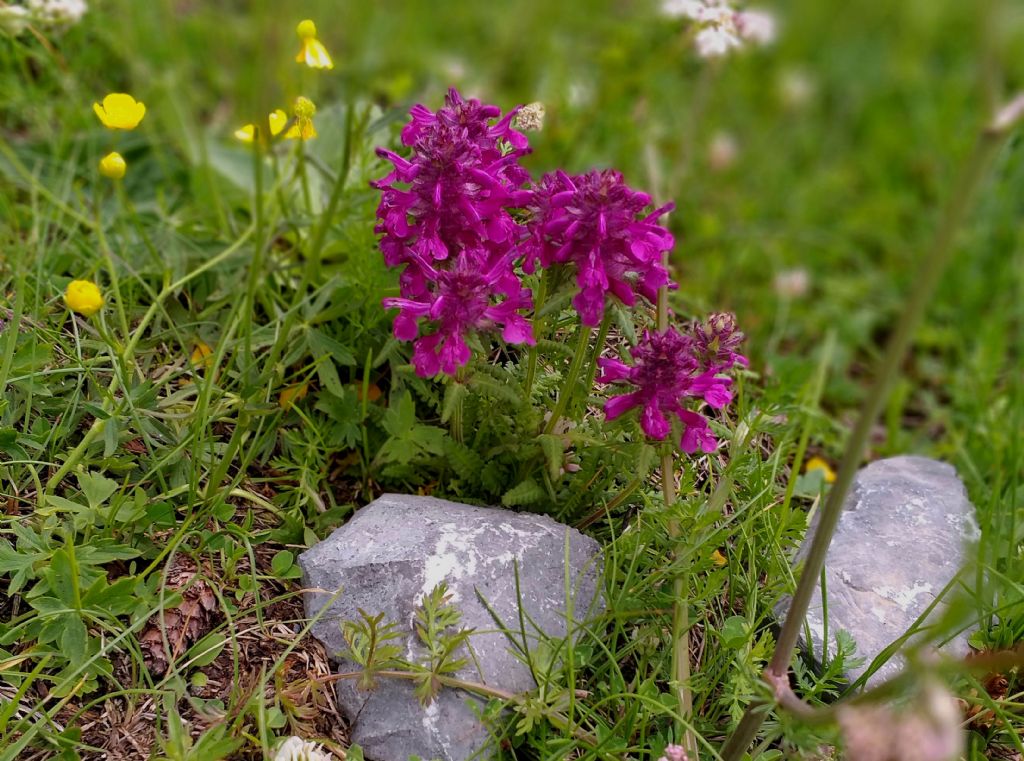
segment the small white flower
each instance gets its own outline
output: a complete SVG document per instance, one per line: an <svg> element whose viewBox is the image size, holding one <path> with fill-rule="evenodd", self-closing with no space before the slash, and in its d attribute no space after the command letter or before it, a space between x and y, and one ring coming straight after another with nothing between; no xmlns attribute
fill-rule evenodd
<svg viewBox="0 0 1024 761"><path fill-rule="evenodd" d="M795 68L785 69L781 76L778 85L780 99L785 106L792 109L798 109L809 103L814 96L817 89L816 82L810 73L803 69Z"/></svg>
<svg viewBox="0 0 1024 761"><path fill-rule="evenodd" d="M574 108L580 108L585 107L592 102L594 93L592 84L586 81L577 79L569 82L567 96L567 100L570 106Z"/></svg>
<svg viewBox="0 0 1024 761"><path fill-rule="evenodd" d="M544 104L538 101L522 106L516 115L514 125L518 130L540 132L543 128L545 109Z"/></svg>
<svg viewBox="0 0 1024 761"><path fill-rule="evenodd" d="M779 271L775 276L773 285L777 295L785 300L800 298L806 295L810 287L810 274L803 267Z"/></svg>
<svg viewBox="0 0 1024 761"><path fill-rule="evenodd" d="M736 14L734 23L741 37L755 44L763 46L773 43L777 36L777 23L774 15L767 11L758 9L748 9Z"/></svg>
<svg viewBox="0 0 1024 761"><path fill-rule="evenodd" d="M68 27L77 24L89 9L85 0L27 0L27 6L31 13L39 23L56 27Z"/></svg>
<svg viewBox="0 0 1024 761"><path fill-rule="evenodd" d="M661 14L670 18L688 18L694 20L698 19L705 6L704 0L663 0L660 7Z"/></svg>
<svg viewBox="0 0 1024 761"><path fill-rule="evenodd" d="M4 5L0 7L0 32L13 37L17 37L24 33L31 19L27 10L24 6Z"/></svg>
<svg viewBox="0 0 1024 761"><path fill-rule="evenodd" d="M318 744L304 740L296 736L291 736L279 747L272 761L333 761L333 757L322 749Z"/></svg>
<svg viewBox="0 0 1024 761"><path fill-rule="evenodd" d="M708 149L708 162L711 169L717 172L726 171L734 165L739 155L739 145L733 135L725 132L718 132L713 136Z"/></svg>
<svg viewBox="0 0 1024 761"><path fill-rule="evenodd" d="M678 745L670 744L665 748L665 753L658 761L688 761L688 756L683 747Z"/></svg>
<svg viewBox="0 0 1024 761"><path fill-rule="evenodd" d="M686 18L696 22L697 29L695 43L698 55L704 58L718 58L743 47L745 42L758 45L767 45L774 41L777 35L777 23L774 15L767 11L756 9L737 11L728 0L663 0L660 7L663 15L672 18Z"/></svg>
<svg viewBox="0 0 1024 761"><path fill-rule="evenodd" d="M731 51L742 47L742 41L735 32L724 26L712 25L701 29L695 37L696 48L699 56L706 59L719 58L724 56Z"/></svg>
<svg viewBox="0 0 1024 761"><path fill-rule="evenodd" d="M735 31L734 22L737 14L733 8L723 0L720 2L705 2L703 8L695 19L704 24L719 26L727 29L731 31Z"/></svg>

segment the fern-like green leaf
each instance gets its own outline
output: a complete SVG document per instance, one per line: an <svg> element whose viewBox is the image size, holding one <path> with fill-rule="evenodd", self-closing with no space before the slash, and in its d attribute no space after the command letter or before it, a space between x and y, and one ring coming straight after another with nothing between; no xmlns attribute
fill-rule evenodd
<svg viewBox="0 0 1024 761"><path fill-rule="evenodd" d="M505 470L498 460L491 460L485 464L483 468L480 472L480 478L482 486L493 494L497 494L503 491L505 484Z"/></svg>
<svg viewBox="0 0 1024 761"><path fill-rule="evenodd" d="M446 424L454 414L461 411L467 392L466 386L463 383L449 382L446 387L442 410L441 421Z"/></svg>
<svg viewBox="0 0 1024 761"><path fill-rule="evenodd" d="M502 504L506 506L519 506L532 504L544 498L545 494L543 488L532 478L528 478L507 491L502 497Z"/></svg>
<svg viewBox="0 0 1024 761"><path fill-rule="evenodd" d="M564 440L562 436L550 434L541 434L537 439L545 456L550 479L554 482L560 478L563 465L564 451Z"/></svg>
<svg viewBox="0 0 1024 761"><path fill-rule="evenodd" d="M462 480L473 485L480 485L482 472L484 468L484 461L477 452L466 445L447 438L445 444L445 454L452 469Z"/></svg>
<svg viewBox="0 0 1024 761"><path fill-rule="evenodd" d="M476 391L492 398L508 402L517 406L523 402L522 391L517 385L509 383L503 383L478 374L473 376L469 381L469 385Z"/></svg>

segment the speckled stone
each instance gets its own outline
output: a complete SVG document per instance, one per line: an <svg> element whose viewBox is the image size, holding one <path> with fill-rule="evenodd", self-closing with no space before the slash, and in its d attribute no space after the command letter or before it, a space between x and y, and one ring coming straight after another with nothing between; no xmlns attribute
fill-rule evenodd
<svg viewBox="0 0 1024 761"><path fill-rule="evenodd" d="M834 632L845 629L857 644L857 655L866 661L846 674L852 681L859 677L882 651L904 635L962 569L968 545L980 536L974 509L954 468L950 464L918 456L899 456L872 463L858 471L826 558L826 585L830 656L836 652ZM820 582L806 619L811 635L811 648L807 650L816 664L820 665L824 618ZM883 681L899 671L903 660L898 656L887 661L867 679L868 686ZM966 638L961 637L946 645L955 655L967 654ZM809 531L796 559L801 563L809 549L813 531ZM786 600L776 610L784 614Z"/></svg>
<svg viewBox="0 0 1024 761"><path fill-rule="evenodd" d="M411 629L415 612L424 595L445 580L454 605L462 612L464 625L477 631L469 638L474 657L455 677L514 692L529 691L536 686L531 674L480 598L484 598L501 621L519 637L520 601L516 590L515 569L518 565L527 641L535 644L541 631L554 638L565 637L568 609L579 623L596 614L603 601L598 591L601 568L599 543L545 516L519 514L503 509L474 507L427 497L385 495L358 511L347 524L301 555L307 616L317 616L325 605L331 605L311 630L332 657L345 648L339 624L357 618L359 608L397 623L404 635L396 642L410 661L422 657L424 651ZM409 682L381 679L377 688L369 692L358 690L353 680L339 680L337 688L340 706L351 726L351 737L372 761L407 761L410 755L447 761L489 757L490 733L478 716L483 703L465 692L444 688L430 708L422 709ZM567 552L571 590L568 603L565 594ZM339 671L354 670L355 665L339 660Z"/></svg>

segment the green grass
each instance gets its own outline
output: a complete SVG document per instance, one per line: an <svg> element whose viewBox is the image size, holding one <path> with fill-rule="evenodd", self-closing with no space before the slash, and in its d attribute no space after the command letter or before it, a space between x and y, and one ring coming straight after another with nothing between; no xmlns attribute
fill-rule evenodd
<svg viewBox="0 0 1024 761"><path fill-rule="evenodd" d="M605 2L477 4L197 3L107 0L64 36L0 38L0 477L0 758L99 758L103 744L168 758L265 757L277 737L298 734L343 746L344 734L329 731L330 691L313 677L326 661L302 630L294 556L383 490L420 491L493 504L549 453L531 438L570 358L556 353L525 402L498 369L474 375L464 402L413 376L379 301L397 289L376 248L373 179L387 173L373 146L392 145L411 102L436 106L450 83L503 108L540 99L548 110L545 130L532 136L531 172L611 166L676 202L673 309L686 317L733 309L746 333L750 363L716 455L683 461L679 504L666 510L655 482L629 483L646 451L612 430L621 447L587 449L587 437L606 436L594 417L572 443L589 488L560 476L505 501L587 526L606 545L608 610L527 705L542 719L520 735L508 724L508 758L657 758L675 730L671 666L672 580L689 579L695 729L714 748L761 689L757 676L772 651L772 605L794 585L789 564L820 486L798 472L811 454L836 462L878 356L974 139L996 102L1024 86L1024 15L1012 2L786 2L779 44L714 65L695 61L674 25L639 5ZM957 252L870 444L870 458L915 451L952 461L966 483L983 528L978 567L959 611L981 647L1006 649L1024 640L1024 358L1023 157L1019 135L1001 155L957 242ZM230 133L302 93L316 100L319 138L263 167ZM1021 747L1021 679L1013 672L1004 697L958 676L953 689L1002 720L969 731L970 759ZM805 726L780 710L763 726L753 757L811 757L819 744L836 742L835 728ZM133 93L149 107L140 130L114 135L96 122L91 102L117 89ZM203 640L188 639L165 672L150 669L183 599L203 601ZM327 75L295 66L294 23L314 17L339 67ZM69 279L101 282L108 308L91 320L70 317L60 298ZM707 146L720 131L734 135L741 152L732 167L713 168ZM98 158L116 148L129 160L123 191L96 173ZM799 670L801 693L816 705L834 699L837 682ZM588 744L547 721L571 690L571 720L596 740ZM807 272L807 294L780 296L774 277L793 268ZM783 85L797 72L813 86L806 103L787 101ZM486 424L490 404L519 410L502 423ZM309 395L282 407L281 392L303 384ZM191 360L200 342L213 349L209 362ZM513 447L495 445L501 431L516 431ZM477 478L479 457L498 464Z"/></svg>

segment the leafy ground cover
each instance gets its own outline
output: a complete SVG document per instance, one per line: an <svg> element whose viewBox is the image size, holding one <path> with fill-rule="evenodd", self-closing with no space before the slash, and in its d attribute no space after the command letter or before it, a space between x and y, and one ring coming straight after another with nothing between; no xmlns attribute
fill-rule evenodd
<svg viewBox="0 0 1024 761"><path fill-rule="evenodd" d="M289 734L318 740L341 757L347 741L334 705L326 653L305 633L295 556L383 490L417 492L549 513L600 538L607 548L607 614L600 637L584 639L503 727L509 758L656 758L680 735L672 662L675 579L686 578L694 727L709 758L762 688L758 676L773 650L772 607L794 584L789 560L829 484L813 457L835 466L872 372L976 136L999 101L1023 85L1024 16L1013 4L792 2L778 8L782 31L775 45L710 62L696 58L682 23L643 5L610 3L422 4L202 3L107 0L68 31L0 38L0 497L0 756L4 758L264 758ZM683 321L732 310L747 338L733 406L714 421L719 449L679 459L678 503L665 509L657 479L658 451L624 429L605 427L597 396L572 402L573 435L544 428L571 365L577 328L557 301L546 315L542 360L522 392L528 365L504 348L453 385L419 379L381 301L398 294L397 274L383 263L373 225L380 192L369 185L391 169L374 147L396 148L411 103L437 108L450 84L503 108L540 100L547 114L522 164L534 174L613 167L661 200L674 200L671 309ZM869 458L919 451L956 464L977 507L983 532L977 571L955 610L979 651L1013 648L1024 636L1022 544L1024 253L1020 238L1024 164L1017 138L1001 153L958 238L955 256L870 443ZM1009 669L988 679L959 674L950 683L965 704L969 759L1021 754L1021 680ZM317 103L314 140L280 142L267 160L232 133L302 95ZM779 710L762 727L752 758L819 757L838 740L833 725L810 726ZM108 92L131 92L148 108L137 130L106 130L91 109ZM312 16L336 64L331 72L297 66L295 23ZM822 675L795 665L800 694L815 704L829 704L840 690L841 657ZM89 318L69 313L62 295L76 278L99 283L106 306ZM125 179L113 183L97 169L112 150L127 160ZM630 321L616 317L607 330L612 350L631 344ZM576 735L548 720L567 711Z"/></svg>

